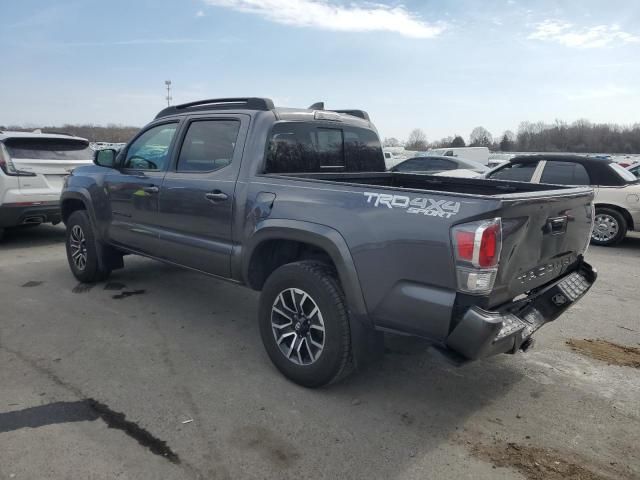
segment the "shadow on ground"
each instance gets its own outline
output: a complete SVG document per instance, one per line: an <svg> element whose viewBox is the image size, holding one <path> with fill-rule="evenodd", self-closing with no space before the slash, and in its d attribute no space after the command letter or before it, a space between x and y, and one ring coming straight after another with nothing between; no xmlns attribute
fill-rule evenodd
<svg viewBox="0 0 640 480"><path fill-rule="evenodd" d="M8 250L59 244L64 243L65 237L65 230L62 224L55 226L48 224L35 226L14 227L5 229L4 236L0 243L0 250Z"/></svg>

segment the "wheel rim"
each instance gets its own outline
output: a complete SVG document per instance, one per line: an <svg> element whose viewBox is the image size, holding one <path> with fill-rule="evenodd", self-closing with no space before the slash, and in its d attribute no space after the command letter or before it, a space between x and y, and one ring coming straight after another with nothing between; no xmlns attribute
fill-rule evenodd
<svg viewBox="0 0 640 480"><path fill-rule="evenodd" d="M594 226L592 234L592 238L597 241L606 242L615 238L619 230L618 221L613 216L606 214L596 214L595 219Z"/></svg>
<svg viewBox="0 0 640 480"><path fill-rule="evenodd" d="M87 256L86 239L82 228L78 225L73 225L70 236L70 248L72 261L77 269L82 271L86 268L87 262Z"/></svg>
<svg viewBox="0 0 640 480"><path fill-rule="evenodd" d="M322 314L314 299L302 289L290 288L281 291L272 305L271 316L272 331L277 345L283 355L290 361L298 365L310 365L316 362L324 349L325 341L325 328Z"/></svg>

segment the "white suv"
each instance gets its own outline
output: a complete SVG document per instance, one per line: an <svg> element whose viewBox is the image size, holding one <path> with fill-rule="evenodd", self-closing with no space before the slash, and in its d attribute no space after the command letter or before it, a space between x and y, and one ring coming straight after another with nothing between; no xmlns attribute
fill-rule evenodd
<svg viewBox="0 0 640 480"><path fill-rule="evenodd" d="M5 228L21 225L35 225L48 222L59 223L61 219L59 200L61 191L65 178L75 167L92 163L93 153L86 139L62 134L50 134L0 131L0 239Z"/></svg>

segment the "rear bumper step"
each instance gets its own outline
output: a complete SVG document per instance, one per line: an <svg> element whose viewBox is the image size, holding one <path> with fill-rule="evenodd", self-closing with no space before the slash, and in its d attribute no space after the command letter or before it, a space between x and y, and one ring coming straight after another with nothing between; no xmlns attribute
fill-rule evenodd
<svg viewBox="0 0 640 480"><path fill-rule="evenodd" d="M468 360L474 360L501 353L514 353L521 349L526 350L532 345L532 335L543 325L556 319L589 290L595 281L597 273L588 263L582 262L578 269L541 288L530 300L527 305L515 314L507 311L488 311L474 306L466 311L457 325L446 340L446 346L454 352Z"/></svg>

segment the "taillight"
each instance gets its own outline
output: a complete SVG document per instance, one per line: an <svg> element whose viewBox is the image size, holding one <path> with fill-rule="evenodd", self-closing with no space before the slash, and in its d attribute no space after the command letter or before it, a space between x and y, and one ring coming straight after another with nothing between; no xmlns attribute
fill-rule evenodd
<svg viewBox="0 0 640 480"><path fill-rule="evenodd" d="M474 294L488 294L493 289L502 245L502 227L500 217L490 220L474 222L453 226L452 231L452 239L455 256L459 291Z"/></svg>
<svg viewBox="0 0 640 480"><path fill-rule="evenodd" d="M0 142L0 168L6 175L13 176L35 176L36 174L32 172L27 172L16 169L7 152L3 144Z"/></svg>

